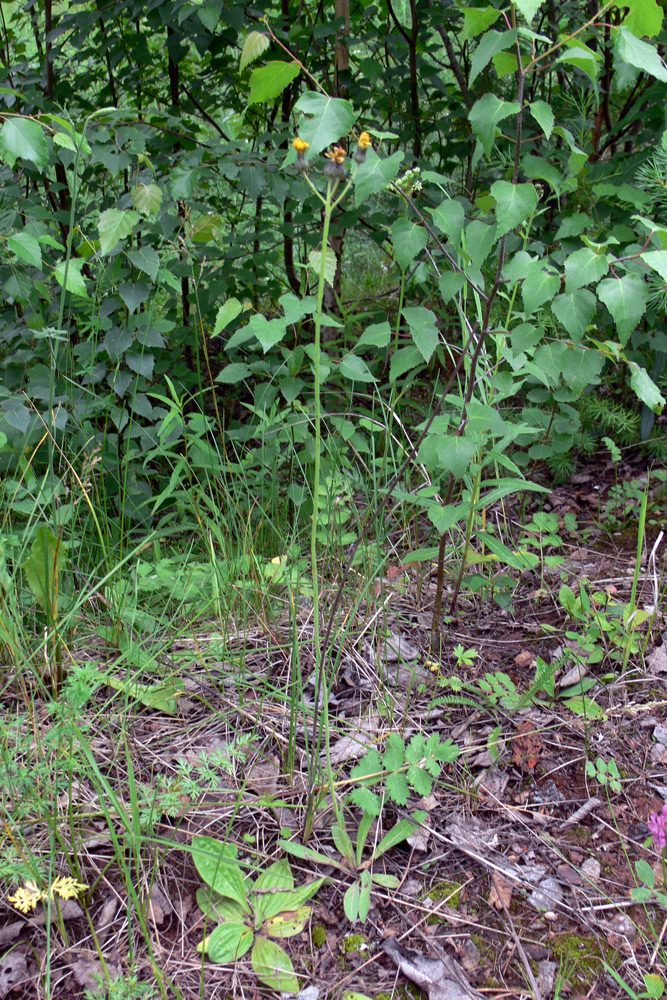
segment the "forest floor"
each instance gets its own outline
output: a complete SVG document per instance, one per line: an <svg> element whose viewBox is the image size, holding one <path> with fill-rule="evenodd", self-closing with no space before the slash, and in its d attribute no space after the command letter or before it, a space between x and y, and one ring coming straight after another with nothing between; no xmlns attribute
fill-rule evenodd
<svg viewBox="0 0 667 1000"><path fill-rule="evenodd" d="M382 750L392 732L408 743L416 733L452 740L459 748L458 758L445 764L430 793L399 805L387 793L380 817L368 830L367 845L375 844L400 820L419 809L427 815L420 829L373 861L372 872L397 876L397 888L373 885L367 919L350 923L343 908L346 889L370 866L368 849L356 873L323 862L340 859L331 835L335 819L330 797L322 795L307 844L322 860L290 859L297 886L326 875L302 932L277 941L290 955L305 1000L363 994L371 999L427 995L430 1000L658 997L666 974L667 899L660 853L648 842L648 819L667 802L667 662L664 543L651 553L665 520L662 492L650 502L635 604L644 614L627 621L637 558L638 500L629 489L610 506L611 473L593 468L533 507L557 515L557 529L541 539L540 567L523 575L507 606L501 607L486 593L461 592L455 612L448 611L455 577L447 579L440 649L433 652L430 634L436 576L427 566L391 565L331 653L338 665L329 703L331 760L339 781L371 746ZM104 688L87 705L89 770L69 776L52 816L21 820L22 844L76 873L90 891L83 897L22 915L4 899L0 915L0 997L108 997L117 1000L164 996L206 1000L277 995L257 981L248 953L234 965L215 965L196 951L207 925L196 899L202 883L188 848L195 836L209 836L237 845L239 862L257 870L283 856L278 839L301 840L309 787L313 688L312 617L306 604L295 620L285 613L237 635L200 622L172 645L162 673L176 678L175 701L152 709L136 703L132 718L106 709ZM41 747L55 716L35 698L32 723ZM291 699L295 626L300 654L303 701ZM3 693L5 718L16 712L24 693L17 682ZM348 803L344 807L347 832L355 844L361 813ZM74 653L98 662L104 651L91 640ZM9 835L15 821L5 802L4 828ZM568 516L576 518L576 533L567 534ZM96 974L117 982L99 988Z"/></svg>

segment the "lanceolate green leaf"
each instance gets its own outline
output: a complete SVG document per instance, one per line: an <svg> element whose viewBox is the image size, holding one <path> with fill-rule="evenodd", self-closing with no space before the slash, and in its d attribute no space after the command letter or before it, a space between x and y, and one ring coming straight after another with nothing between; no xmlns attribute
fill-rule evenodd
<svg viewBox="0 0 667 1000"><path fill-rule="evenodd" d="M657 414L661 414L665 406L665 399L644 368L638 365L634 362L628 362L631 373L631 385L638 398L652 411Z"/></svg>
<svg viewBox="0 0 667 1000"><path fill-rule="evenodd" d="M301 96L295 105L295 110L305 116L299 127L299 136L311 145L310 154L314 156L347 134L353 126L356 119L356 114L350 102L339 98L331 98L321 93L307 92Z"/></svg>
<svg viewBox="0 0 667 1000"><path fill-rule="evenodd" d="M606 278L597 287L597 294L611 314L614 320L620 341L624 345L643 316L649 296L649 290L647 284L636 274L626 274L619 278Z"/></svg>
<svg viewBox="0 0 667 1000"><path fill-rule="evenodd" d="M40 168L44 168L47 163L47 146L43 128L38 122L17 116L6 119L0 130L0 149L11 168L18 158L30 161Z"/></svg>
<svg viewBox="0 0 667 1000"><path fill-rule="evenodd" d="M248 104L270 102L276 99L300 73L300 67L296 62L274 61L254 70L250 78L250 93L248 99Z"/></svg>
<svg viewBox="0 0 667 1000"><path fill-rule="evenodd" d="M554 114L549 104L544 101L539 100L531 102L529 106L530 112L541 128L544 132L547 139L549 139L553 130L555 121Z"/></svg>

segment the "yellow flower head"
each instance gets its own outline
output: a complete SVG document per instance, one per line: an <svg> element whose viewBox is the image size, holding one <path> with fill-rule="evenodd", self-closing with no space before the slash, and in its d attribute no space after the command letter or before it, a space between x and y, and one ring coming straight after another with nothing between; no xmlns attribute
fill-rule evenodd
<svg viewBox="0 0 667 1000"><path fill-rule="evenodd" d="M16 893L7 897L8 902L16 909L25 914L29 913L32 910L41 902L43 895L34 882L28 880L24 886L18 889Z"/></svg>
<svg viewBox="0 0 667 1000"><path fill-rule="evenodd" d="M335 146L331 152L325 152L325 156L332 160L339 165L344 163L347 155L346 151L340 146Z"/></svg>
<svg viewBox="0 0 667 1000"><path fill-rule="evenodd" d="M372 145L372 141L369 133L364 131L360 134L357 145L360 150L365 151Z"/></svg>
<svg viewBox="0 0 667 1000"><path fill-rule="evenodd" d="M310 144L304 140L298 137L293 140L292 144L297 153L301 155L310 148Z"/></svg>

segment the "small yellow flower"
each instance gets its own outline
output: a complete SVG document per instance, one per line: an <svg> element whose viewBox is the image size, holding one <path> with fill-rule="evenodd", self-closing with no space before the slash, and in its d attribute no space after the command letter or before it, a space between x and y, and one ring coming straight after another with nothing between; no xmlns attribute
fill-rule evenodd
<svg viewBox="0 0 667 1000"><path fill-rule="evenodd" d="M59 896L64 899L74 899L88 889L88 885L78 882L73 877L59 877L52 882L49 892L50 898L54 899L54 894Z"/></svg>
<svg viewBox="0 0 667 1000"><path fill-rule="evenodd" d="M303 172L309 170L309 165L305 158L306 151L310 148L310 144L298 137L293 140L292 144L297 153L296 169Z"/></svg>
<svg viewBox="0 0 667 1000"><path fill-rule="evenodd" d="M18 889L16 893L7 897L9 903L22 913L27 914L37 906L41 902L43 895L34 882L28 880L24 886Z"/></svg>
<svg viewBox="0 0 667 1000"><path fill-rule="evenodd" d="M358 141L358 146L361 150L365 151L371 146L372 142L370 135L365 131L360 134Z"/></svg>
<svg viewBox="0 0 667 1000"><path fill-rule="evenodd" d="M347 154L343 148L339 146L335 146L331 152L325 152L325 156L332 160L339 165L344 164Z"/></svg>

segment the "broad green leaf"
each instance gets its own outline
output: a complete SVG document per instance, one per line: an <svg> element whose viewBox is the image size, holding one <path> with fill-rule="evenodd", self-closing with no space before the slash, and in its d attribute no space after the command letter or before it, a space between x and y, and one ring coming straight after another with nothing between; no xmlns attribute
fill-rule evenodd
<svg viewBox="0 0 667 1000"><path fill-rule="evenodd" d="M0 130L0 149L9 165L13 167L17 159L29 160L42 169L47 165L47 145L43 128L38 122L22 117L6 118Z"/></svg>
<svg viewBox="0 0 667 1000"><path fill-rule="evenodd" d="M562 126L555 126L552 134L562 137L569 146L571 153L568 164L568 176L576 176L581 170L588 159L588 155L578 147L571 132L566 128Z"/></svg>
<svg viewBox="0 0 667 1000"><path fill-rule="evenodd" d="M133 205L138 212L145 217L157 214L161 206L163 197L162 191L156 183L145 184L139 181L131 191Z"/></svg>
<svg viewBox="0 0 667 1000"><path fill-rule="evenodd" d="M386 189L396 177L405 155L403 151L398 151L386 158L380 158L373 149L369 148L366 154L366 159L359 167L354 176L355 194L355 201L357 208L370 196Z"/></svg>
<svg viewBox="0 0 667 1000"><path fill-rule="evenodd" d="M244 882L239 866L235 859L236 855L235 847L207 836L199 836L192 839L192 855L195 866L202 879L216 892L237 902L245 912L250 913L246 898Z"/></svg>
<svg viewBox="0 0 667 1000"><path fill-rule="evenodd" d="M142 246L137 250L128 252L128 257L133 265L148 275L155 282L158 275L160 264L160 259L155 249L149 246Z"/></svg>
<svg viewBox="0 0 667 1000"><path fill-rule="evenodd" d="M496 127L504 119L519 112L521 106L516 102L508 102L502 101L493 94L489 93L478 100L471 109L468 115L472 129L480 140L487 156L490 155L494 140Z"/></svg>
<svg viewBox="0 0 667 1000"><path fill-rule="evenodd" d="M502 50L508 49L515 44L518 32L514 29L502 32L488 31L483 35L473 54L470 71L469 81L470 87L495 55Z"/></svg>
<svg viewBox="0 0 667 1000"><path fill-rule="evenodd" d="M632 361L627 361L631 372L631 386L638 398L653 412L659 415L663 411L665 404L665 399L653 381L644 368Z"/></svg>
<svg viewBox="0 0 667 1000"><path fill-rule="evenodd" d="M433 222L436 227L445 234L454 246L458 248L465 221L464 210L463 206L459 201L452 199L447 199L431 211Z"/></svg>
<svg viewBox="0 0 667 1000"><path fill-rule="evenodd" d="M623 25L638 38L645 37L653 38L658 35L661 29L663 21L663 12L656 0L618 0L616 6L623 11L627 11Z"/></svg>
<svg viewBox="0 0 667 1000"><path fill-rule="evenodd" d="M88 298L84 277L83 279L81 272L85 262L79 258L71 258L67 267L67 261L63 260L57 264L54 270L54 275L59 285L70 293Z"/></svg>
<svg viewBox="0 0 667 1000"><path fill-rule="evenodd" d="M328 245L325 252L324 267L324 276L326 281L333 287L337 266L337 259L334 250ZM322 257L321 250L311 250L308 256L308 263L311 270L319 280L322 264Z"/></svg>
<svg viewBox="0 0 667 1000"><path fill-rule="evenodd" d="M243 304L236 298L232 297L224 302L219 308L216 315L216 319L212 335L214 337L218 336L243 310Z"/></svg>
<svg viewBox="0 0 667 1000"><path fill-rule="evenodd" d="M130 314L134 314L147 299L150 295L150 288L146 284L139 282L135 283L129 282L122 282L118 287L118 292Z"/></svg>
<svg viewBox="0 0 667 1000"><path fill-rule="evenodd" d="M588 326L592 323L596 310L596 303L594 294L586 289L579 289L575 291L558 295L551 303L551 308L554 314L566 331L577 342L582 338Z"/></svg>
<svg viewBox="0 0 667 1000"><path fill-rule="evenodd" d="M219 4L215 3L210 5L204 5L197 7L197 17L208 32L213 33L219 22L221 13Z"/></svg>
<svg viewBox="0 0 667 1000"><path fill-rule="evenodd" d="M338 98L331 98L318 92L307 92L301 96L295 105L295 110L304 115L305 119L300 123L299 136L311 145L310 153L313 157L330 145L348 134L356 119L356 112L349 101Z"/></svg>
<svg viewBox="0 0 667 1000"><path fill-rule="evenodd" d="M649 298L650 292L646 283L636 274L626 274L619 278L608 278L601 281L597 287L597 294L610 312L615 323L619 339L624 347L630 335L637 326L643 315Z"/></svg>
<svg viewBox="0 0 667 1000"><path fill-rule="evenodd" d="M599 375L604 364L604 356L598 351L579 346L571 346L560 341L552 341L540 346L535 353L535 368L543 374L546 384L553 386L561 382L567 386L578 395L599 382Z"/></svg>
<svg viewBox="0 0 667 1000"><path fill-rule="evenodd" d="M559 291L561 280L559 275L541 267L536 273L529 276L524 282L521 289L525 313L529 316L547 302L551 301Z"/></svg>
<svg viewBox="0 0 667 1000"><path fill-rule="evenodd" d="M564 264L564 269L566 281L566 292L572 292L590 283L598 281L609 271L609 260L605 254L597 254L587 246L569 255Z"/></svg>
<svg viewBox="0 0 667 1000"><path fill-rule="evenodd" d="M144 706L154 711L159 711L171 716L178 715L178 695L182 693L182 685L178 685L173 680L152 685L128 681L108 675L104 682L114 690L122 692L125 696L135 699Z"/></svg>
<svg viewBox="0 0 667 1000"><path fill-rule="evenodd" d="M529 24L530 24L541 6L544 0L515 0L515 5Z"/></svg>
<svg viewBox="0 0 667 1000"><path fill-rule="evenodd" d="M8 238L7 243L10 250L20 259L32 266L39 268L42 266L42 257L40 244L36 237L24 231L12 235Z"/></svg>
<svg viewBox="0 0 667 1000"><path fill-rule="evenodd" d="M429 434L423 442L419 449L418 460L428 468L437 471L444 469L453 475L455 479L460 479L465 475L474 459L477 451L476 445L470 438L451 435Z"/></svg>
<svg viewBox="0 0 667 1000"><path fill-rule="evenodd" d="M224 384L237 384L249 377L252 373L252 369L247 365L243 363L230 363L223 368L216 377L215 381Z"/></svg>
<svg viewBox="0 0 667 1000"><path fill-rule="evenodd" d="M105 255L111 252L120 241L129 235L140 218L139 214L131 210L107 209L99 215L98 228L100 236L100 254Z"/></svg>
<svg viewBox="0 0 667 1000"><path fill-rule="evenodd" d="M494 55L492 60L494 68L499 78L516 73L518 63L517 58L514 52L499 52Z"/></svg>
<svg viewBox="0 0 667 1000"><path fill-rule="evenodd" d="M605 719L605 711L593 700L584 695L564 702L565 707L569 708L574 714L593 720Z"/></svg>
<svg viewBox="0 0 667 1000"><path fill-rule="evenodd" d="M393 382L407 372L423 363L422 355L416 347L410 346L393 351L390 364L390 381Z"/></svg>
<svg viewBox="0 0 667 1000"><path fill-rule="evenodd" d="M667 82L667 66L654 46L637 38L628 28L622 25L616 33L615 45L617 53L622 60L632 66L649 74L662 82Z"/></svg>
<svg viewBox="0 0 667 1000"><path fill-rule="evenodd" d="M577 46L572 48L568 48L557 57L555 63L563 63L574 66L586 74L593 82L596 80L598 72L598 57L593 51L585 47Z"/></svg>
<svg viewBox="0 0 667 1000"><path fill-rule="evenodd" d="M467 41L475 37L490 28L501 15L501 11L489 6L480 8L476 7L463 9L464 22L460 37L462 41Z"/></svg>
<svg viewBox="0 0 667 1000"><path fill-rule="evenodd" d="M254 70L250 77L250 91L248 99L248 105L274 101L300 73L300 66L295 62L273 61Z"/></svg>
<svg viewBox="0 0 667 1000"><path fill-rule="evenodd" d="M369 346L381 348L387 347L391 339L391 329L387 320L379 323L368 326L355 345L355 351L360 348Z"/></svg>
<svg viewBox="0 0 667 1000"><path fill-rule="evenodd" d="M252 31L247 36L244 42L240 58L239 68L239 72L242 73L246 66L261 56L270 46L270 40L268 35L262 32Z"/></svg>
<svg viewBox="0 0 667 1000"><path fill-rule="evenodd" d="M242 923L226 922L216 927L203 943L203 949L211 961L218 964L231 964L235 962L248 952L253 942L253 932Z"/></svg>
<svg viewBox="0 0 667 1000"><path fill-rule="evenodd" d="M660 276L667 284L667 250L659 251L646 251L641 255L641 259L660 275Z"/></svg>
<svg viewBox="0 0 667 1000"><path fill-rule="evenodd" d="M223 219L220 215L214 214L202 214L196 220L191 230L191 237L194 243L206 243L218 241L222 238L224 227Z"/></svg>
<svg viewBox="0 0 667 1000"><path fill-rule="evenodd" d="M496 201L497 236L501 236L518 226L534 213L538 200L538 194L534 185L525 183L517 184L499 180L491 186L491 193Z"/></svg>
<svg viewBox="0 0 667 1000"><path fill-rule="evenodd" d="M282 295L278 300L283 310L285 317L285 323L288 325L295 325L304 317L312 314L316 311L317 301L314 296L308 296L301 298L290 292ZM327 324L336 325L332 317L327 319Z"/></svg>
<svg viewBox="0 0 667 1000"><path fill-rule="evenodd" d="M589 216L583 213L574 213L574 214L563 217L559 225L555 238L557 240L566 239L579 236L590 226L591 220Z"/></svg>
<svg viewBox="0 0 667 1000"><path fill-rule="evenodd" d="M549 104L544 101L538 100L530 103L529 109L533 117L545 134L548 140L551 136L555 122L554 114Z"/></svg>
<svg viewBox="0 0 667 1000"><path fill-rule="evenodd" d="M259 342L265 354L274 346L282 340L286 333L287 325L283 319L277 318L267 321L265 317L260 314L256 314L251 319L244 330L246 329L252 332Z"/></svg>
<svg viewBox="0 0 667 1000"><path fill-rule="evenodd" d="M427 245L428 237L425 229L416 223L404 218L398 218L391 227L391 234L395 257L400 267L404 271L408 269L417 255L421 253Z"/></svg>
<svg viewBox="0 0 667 1000"><path fill-rule="evenodd" d="M463 505L459 504L451 504L442 506L438 504L434 504L434 506L428 508L427 513L431 522L436 529L439 535L443 535L451 529L456 524L463 520L467 516L467 511L463 509Z"/></svg>
<svg viewBox="0 0 667 1000"><path fill-rule="evenodd" d="M208 886L201 886L196 893L197 904L202 912L213 921L220 923L224 922L243 923L246 913L238 903L217 893Z"/></svg>
<svg viewBox="0 0 667 1000"><path fill-rule="evenodd" d="M560 194L565 179L561 168L555 166L544 158L535 156L529 153L525 153L521 159L521 168L526 178L531 180L538 179L546 180L553 189L556 194Z"/></svg>
<svg viewBox="0 0 667 1000"><path fill-rule="evenodd" d="M252 951L251 960L253 969L260 981L274 990L281 993L296 993L299 989L299 982L296 976L291 960L285 951L274 942L261 936L257 936Z"/></svg>
<svg viewBox="0 0 667 1000"><path fill-rule="evenodd" d="M430 360L439 343L439 333L436 323L436 316L432 311L424 307L405 307L402 311L403 316L407 323L415 345L426 362Z"/></svg>
<svg viewBox="0 0 667 1000"><path fill-rule="evenodd" d="M350 352L342 358L338 367L341 374L345 377L354 381L371 382L377 381L370 371L363 359Z"/></svg>

